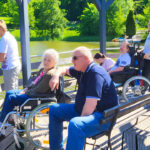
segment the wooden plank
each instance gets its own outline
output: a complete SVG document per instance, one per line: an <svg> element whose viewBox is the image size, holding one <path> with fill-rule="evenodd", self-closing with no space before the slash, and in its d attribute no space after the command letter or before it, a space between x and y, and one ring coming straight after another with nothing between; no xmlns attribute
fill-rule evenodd
<svg viewBox="0 0 150 150"><path fill-rule="evenodd" d="M147 95L144 95L138 98L133 101L130 102L130 101L119 105L106 110L103 112L103 115L106 117L111 116L109 115L114 114L116 109L120 109L120 110L124 108L128 107L136 103L146 99L149 98L150 98L150 94L145 94Z"/></svg>
<svg viewBox="0 0 150 150"><path fill-rule="evenodd" d="M126 145L126 147L124 149L126 148L130 150L130 149L133 150L139 149L140 150L147 150L139 147L138 146L139 142L137 138L138 134L142 139L141 134L141 133L145 133L147 132L148 133L150 134L150 123L149 125L150 120L149 115L150 117L150 110L147 114L146 112L146 116L145 113L142 117L141 115L142 119L142 120L138 122L138 124L134 126L123 134L125 135L124 139L125 137L124 141L124 145ZM145 147L146 146L147 148L147 145L144 144L150 144L150 142L147 143L145 142L141 143L139 146ZM143 130L146 130L146 132L145 132ZM146 137L147 136L143 137L146 138Z"/></svg>

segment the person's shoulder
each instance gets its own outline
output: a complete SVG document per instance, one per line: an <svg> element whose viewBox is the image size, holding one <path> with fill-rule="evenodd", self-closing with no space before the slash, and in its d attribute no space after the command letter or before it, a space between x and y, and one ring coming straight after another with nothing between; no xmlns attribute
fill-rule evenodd
<svg viewBox="0 0 150 150"><path fill-rule="evenodd" d="M54 69L51 69L45 74L53 76L55 74L56 70L56 68L52 68Z"/></svg>
<svg viewBox="0 0 150 150"><path fill-rule="evenodd" d="M4 32L6 33L2 36L5 38L9 38L7 37L11 36L10 32L6 31L8 32Z"/></svg>
<svg viewBox="0 0 150 150"><path fill-rule="evenodd" d="M105 69L101 66L99 66L99 65L94 63L91 68L90 71L90 73L96 73L101 74L106 73Z"/></svg>
<svg viewBox="0 0 150 150"><path fill-rule="evenodd" d="M97 65L92 66L91 71L90 69L89 77L92 83L92 80L95 80L96 78L96 82L100 82L104 81L109 82L111 79L109 75L106 70L102 67L96 64Z"/></svg>
<svg viewBox="0 0 150 150"><path fill-rule="evenodd" d="M125 58L131 58L131 57L129 53L126 53L122 56Z"/></svg>
<svg viewBox="0 0 150 150"><path fill-rule="evenodd" d="M3 38L5 38L3 39L14 43L15 41L16 43L16 40L14 36L8 31L4 34Z"/></svg>
<svg viewBox="0 0 150 150"><path fill-rule="evenodd" d="M108 62L116 63L115 62L112 58L111 58L108 57L106 60Z"/></svg>

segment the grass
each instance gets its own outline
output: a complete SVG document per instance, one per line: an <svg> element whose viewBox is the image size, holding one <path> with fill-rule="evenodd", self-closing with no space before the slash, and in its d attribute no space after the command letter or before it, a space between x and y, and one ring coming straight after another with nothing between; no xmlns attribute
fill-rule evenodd
<svg viewBox="0 0 150 150"><path fill-rule="evenodd" d="M12 17L2 17L0 16L1 21L2 20L5 20L5 23L8 24L11 22L12 22Z"/></svg>
<svg viewBox="0 0 150 150"><path fill-rule="evenodd" d="M79 32L75 30L69 30L65 29L64 32L63 38L57 40L67 41L82 42L97 41L99 41L99 36L81 36ZM33 41L41 41L48 40L47 37L37 37L36 34L35 30L30 30L30 40ZM15 29L13 29L11 29L9 30L12 35L14 35L17 40L20 41L20 30L18 29L13 30Z"/></svg>
<svg viewBox="0 0 150 150"><path fill-rule="evenodd" d="M99 35L97 36L86 36L80 35L80 33L76 30L68 30L67 27L64 31L64 34L62 38L56 39L58 40L65 41L80 42L94 42L99 41ZM43 36L44 37L39 37L36 35L36 31L34 30L30 30L30 40L33 41L41 41L50 40L47 37ZM17 40L20 41L20 30L18 29L11 29L9 30L12 35L14 35ZM111 41L112 37L108 36L107 35L107 40L110 41Z"/></svg>
<svg viewBox="0 0 150 150"><path fill-rule="evenodd" d="M10 29L12 30L9 30L12 35L14 35L14 36L19 42L20 38L20 30L19 29L13 30L15 29Z"/></svg>
<svg viewBox="0 0 150 150"><path fill-rule="evenodd" d="M79 42L77 41L81 42L88 41L86 42L93 41L99 41L99 36L84 36L80 35L80 34L76 29L72 30L68 28L67 27L64 31L64 35L62 39L64 41L72 41Z"/></svg>

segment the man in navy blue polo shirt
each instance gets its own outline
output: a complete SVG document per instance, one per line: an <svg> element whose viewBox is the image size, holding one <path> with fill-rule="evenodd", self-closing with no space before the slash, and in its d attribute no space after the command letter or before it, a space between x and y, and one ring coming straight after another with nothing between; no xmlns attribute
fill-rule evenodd
<svg viewBox="0 0 150 150"><path fill-rule="evenodd" d="M63 150L63 143L62 139L63 139L62 133L63 129L63 121L69 121L68 134L68 138L67 143L66 150L82 150L84 146L86 136L89 137L99 133L108 129L110 124L108 123L104 125L100 126L99 122L103 117L102 113L104 110L112 107L118 105L118 101L117 96L114 85L108 73L101 67L93 62L92 54L88 48L84 47L78 47L73 54L72 61L75 67L65 67L59 68L56 72L55 76L51 79L49 84L52 90L58 87L59 80L59 76L67 74L73 77L77 78L78 83L79 85L77 93L75 100L75 104L55 104L50 106L50 110L49 114L50 122L49 126L50 132L49 131L50 149L53 150Z"/></svg>

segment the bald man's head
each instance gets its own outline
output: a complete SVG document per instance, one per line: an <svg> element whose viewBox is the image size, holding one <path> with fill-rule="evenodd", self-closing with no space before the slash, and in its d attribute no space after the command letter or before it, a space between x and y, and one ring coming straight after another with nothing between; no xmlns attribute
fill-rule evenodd
<svg viewBox="0 0 150 150"><path fill-rule="evenodd" d="M85 72L85 71L89 65L93 60L91 52L88 48L84 47L79 47L75 49L73 53L72 63L73 63L76 70L78 71Z"/></svg>
<svg viewBox="0 0 150 150"><path fill-rule="evenodd" d="M74 53L79 53L81 55L88 57L90 61L93 61L93 59L92 55L91 50L86 47L82 46L77 48L74 50Z"/></svg>

